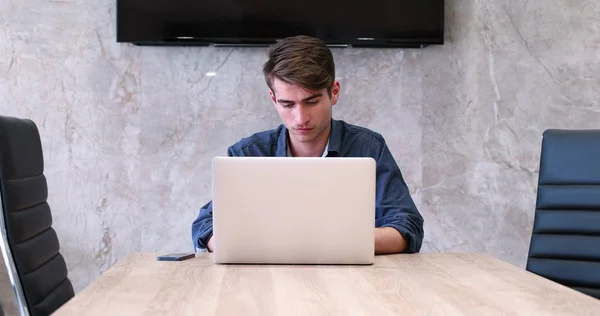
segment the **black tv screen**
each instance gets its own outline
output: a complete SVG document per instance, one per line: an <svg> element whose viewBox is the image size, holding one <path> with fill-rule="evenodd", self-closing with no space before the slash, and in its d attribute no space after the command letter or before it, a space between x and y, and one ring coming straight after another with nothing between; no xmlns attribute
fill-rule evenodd
<svg viewBox="0 0 600 316"><path fill-rule="evenodd" d="M297 35L307 35L319 37L331 45L345 45L369 47L421 47L433 44L438 45L443 44L444 22L444 0L364 0L360 1L334 0L304 0L300 1L270 0L218 0L214 1L190 0L117 0L117 42L127 42L139 45L267 45L285 37Z"/></svg>

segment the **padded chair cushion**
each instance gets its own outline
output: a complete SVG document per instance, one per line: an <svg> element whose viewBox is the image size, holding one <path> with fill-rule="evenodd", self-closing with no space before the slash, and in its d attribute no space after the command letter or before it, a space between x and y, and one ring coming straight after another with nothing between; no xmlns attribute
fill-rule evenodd
<svg viewBox="0 0 600 316"><path fill-rule="evenodd" d="M0 166L2 166L2 175L4 180L19 179L24 179L42 174L44 169L41 141L36 125L30 120L7 117L0 117L0 132L2 135L2 154L0 157Z"/></svg>
<svg viewBox="0 0 600 316"><path fill-rule="evenodd" d="M6 117L0 117L0 186L8 241L30 313L32 315L49 315L74 296L74 291L71 283L67 276L67 267L63 257L59 251L59 243L56 233L52 227L51 211L47 201L48 193L46 179L43 173L44 167L41 143L37 127L31 120Z"/></svg>
<svg viewBox="0 0 600 316"><path fill-rule="evenodd" d="M549 130L544 133L542 146L536 207L533 230L526 269L532 272L594 297L600 298L600 130Z"/></svg>
<svg viewBox="0 0 600 316"><path fill-rule="evenodd" d="M600 185L600 169L598 157L600 157L600 130L548 130L543 133L542 152L540 164L539 184L580 185Z"/></svg>

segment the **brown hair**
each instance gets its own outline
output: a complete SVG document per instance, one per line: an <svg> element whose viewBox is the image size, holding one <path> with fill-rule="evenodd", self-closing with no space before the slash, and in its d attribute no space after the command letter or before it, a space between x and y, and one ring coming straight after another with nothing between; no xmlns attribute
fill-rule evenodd
<svg viewBox="0 0 600 316"><path fill-rule="evenodd" d="M309 90L317 90L327 89L330 98L335 77L335 67L333 57L331 51L322 40L312 37L301 35L286 38L270 47L268 51L268 58L263 67L263 73L267 84L272 91L273 78L276 78L290 84L294 84Z"/></svg>

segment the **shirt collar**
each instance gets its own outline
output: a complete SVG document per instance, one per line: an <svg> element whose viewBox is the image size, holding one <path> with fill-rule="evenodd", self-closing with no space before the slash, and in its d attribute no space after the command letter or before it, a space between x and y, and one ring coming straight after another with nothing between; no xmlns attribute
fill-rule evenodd
<svg viewBox="0 0 600 316"><path fill-rule="evenodd" d="M330 136L324 151L323 157L330 156L330 153L334 153L334 156L338 156L341 145L341 138L342 134L341 125L338 121L331 119L331 129ZM288 130L283 124L278 138L278 142L276 152L276 157L282 157L291 156L288 144Z"/></svg>
<svg viewBox="0 0 600 316"><path fill-rule="evenodd" d="M281 127L282 127L279 134L275 156L280 157L286 157L287 155L287 137L288 131L286 127L282 124Z"/></svg>
<svg viewBox="0 0 600 316"><path fill-rule="evenodd" d="M340 151L342 139L342 126L340 122L332 119L331 122L331 131L327 149L329 153L334 153L334 156L338 156Z"/></svg>

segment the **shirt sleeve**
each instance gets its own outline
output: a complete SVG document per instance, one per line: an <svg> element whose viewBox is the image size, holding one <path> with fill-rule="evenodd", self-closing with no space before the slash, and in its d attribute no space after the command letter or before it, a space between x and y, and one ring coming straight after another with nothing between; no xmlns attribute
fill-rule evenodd
<svg viewBox="0 0 600 316"><path fill-rule="evenodd" d="M424 235L423 226L424 220L417 208L411 196L407 185L397 164L384 140L382 145L378 150L379 156L376 160L376 218L375 223L376 227L392 227L399 231L407 242L407 247L404 252L409 253L419 252L421 247Z"/></svg>
<svg viewBox="0 0 600 316"><path fill-rule="evenodd" d="M191 229L194 247L204 250L208 248L207 244L210 239L213 235L213 216L212 200L200 208L197 218L193 221ZM229 147L227 151L227 156L237 156L234 151L233 147Z"/></svg>
<svg viewBox="0 0 600 316"><path fill-rule="evenodd" d="M212 201L210 201L201 208L197 217L194 221L192 225L192 236L194 243L195 248L203 249L207 249L207 244L213 234L212 215Z"/></svg>

